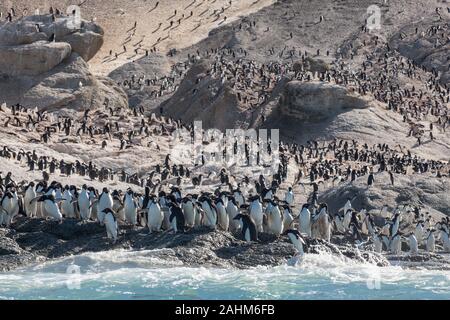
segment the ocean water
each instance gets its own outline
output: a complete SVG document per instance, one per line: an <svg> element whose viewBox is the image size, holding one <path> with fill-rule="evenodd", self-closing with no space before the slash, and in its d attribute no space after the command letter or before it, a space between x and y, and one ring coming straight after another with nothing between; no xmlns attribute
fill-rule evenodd
<svg viewBox="0 0 450 320"><path fill-rule="evenodd" d="M348 260L341 260L329 255L305 255L302 261L294 266L290 263L276 267L258 267L245 270L212 268L196 268L186 267L175 261L162 260L158 257L164 251L119 251L90 253L58 260L6 273L0 273L0 299L152 299L224 299L357 299L450 299L450 271L408 270L398 266L380 267L369 264L356 263Z"/></svg>

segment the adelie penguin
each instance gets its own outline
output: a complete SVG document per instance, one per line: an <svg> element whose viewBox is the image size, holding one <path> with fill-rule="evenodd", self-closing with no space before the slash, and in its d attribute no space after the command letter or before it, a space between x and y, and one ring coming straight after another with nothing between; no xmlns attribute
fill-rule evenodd
<svg viewBox="0 0 450 320"><path fill-rule="evenodd" d="M304 246L306 246L306 244L302 236L298 230L297 230L292 229L288 230L284 233L287 235L291 242L297 250L300 256L304 255Z"/></svg>
<svg viewBox="0 0 450 320"><path fill-rule="evenodd" d="M149 231L149 233L155 232L159 232L163 223L164 217L164 215L158 202L156 197L152 197L147 206L147 210L144 209L144 212L146 221Z"/></svg>
<svg viewBox="0 0 450 320"><path fill-rule="evenodd" d="M61 223L62 223L63 217L59 208L57 201L61 201L66 199L64 199L58 198L57 200L53 194L46 194L44 195L36 198L31 201L35 201L42 202L43 204L43 208L46 213L47 216L59 221Z"/></svg>
<svg viewBox="0 0 450 320"><path fill-rule="evenodd" d="M104 217L103 221L106 228L107 234L108 239L111 239L115 244L118 238L118 226L117 219L115 213L109 208L107 208L101 211Z"/></svg>
<svg viewBox="0 0 450 320"><path fill-rule="evenodd" d="M256 241L254 242L258 241L258 232L255 224L251 218L247 215L239 214L234 218L234 220L238 220L241 222L242 226L242 233L243 239L247 242Z"/></svg>
<svg viewBox="0 0 450 320"><path fill-rule="evenodd" d="M175 233L182 232L182 234L185 230L184 231L185 225L185 219L182 211L180 207L176 204L172 202L169 205L170 214L169 221L172 228Z"/></svg>

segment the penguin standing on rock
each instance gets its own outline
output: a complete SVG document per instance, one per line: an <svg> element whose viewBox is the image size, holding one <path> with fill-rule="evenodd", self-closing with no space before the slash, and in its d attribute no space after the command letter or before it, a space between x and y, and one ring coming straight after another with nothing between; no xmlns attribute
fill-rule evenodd
<svg viewBox="0 0 450 320"><path fill-rule="evenodd" d="M109 208L105 208L107 209L102 210L102 214L104 217L103 221L106 228L108 239L112 239L114 245L118 238L118 226L117 219L115 213Z"/></svg>
<svg viewBox="0 0 450 320"><path fill-rule="evenodd" d="M183 213L181 209L176 203L172 202L169 205L170 214L169 221L172 228L175 233L181 232L183 233L184 232L185 224L185 219Z"/></svg>
<svg viewBox="0 0 450 320"><path fill-rule="evenodd" d="M34 199L33 201L37 200L38 202L42 202L43 204L43 208L46 215L47 216L59 221L61 223L62 223L63 217L58 206L57 201L65 200L63 199L56 199L54 195L52 194L47 194L45 195L44 195Z"/></svg>
<svg viewBox="0 0 450 320"><path fill-rule="evenodd" d="M252 219L247 215L239 214L233 219L240 221L242 225L242 233L243 239L247 242L256 241L254 242L258 241L258 232L255 224Z"/></svg>
<svg viewBox="0 0 450 320"><path fill-rule="evenodd" d="M295 230L291 229L289 230L288 230L284 233L287 235L291 242L297 250L300 256L301 254L301 257L304 253L304 247L306 244L302 236L298 230Z"/></svg>

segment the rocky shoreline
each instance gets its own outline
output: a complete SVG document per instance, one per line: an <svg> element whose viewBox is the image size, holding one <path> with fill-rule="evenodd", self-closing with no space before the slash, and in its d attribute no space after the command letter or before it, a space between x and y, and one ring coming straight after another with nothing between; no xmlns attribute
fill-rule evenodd
<svg viewBox="0 0 450 320"><path fill-rule="evenodd" d="M67 219L62 223L48 220L19 217L10 229L0 229L0 272L6 272L19 268L51 260L89 252L99 252L117 249L134 250L147 250L166 249L154 251L155 256L163 260L172 261L185 266L196 267L247 268L259 266L275 266L285 264L296 255L295 249L286 237L277 238L267 234L260 234L260 239L258 243L247 243L239 239L239 235L234 235L228 232L218 231L212 231L204 228L192 230L182 234L175 234L168 232L149 234L147 228L140 228L122 227L120 237L116 244L111 244L106 237L105 228L94 222L82 223L76 220ZM307 240L307 253L327 253L335 255L337 259L348 259L360 262L366 262L382 266L387 266L391 264L413 268L417 267L450 270L450 257L446 255L425 253L415 256L410 256L405 253L400 256L378 254L369 250L359 249L351 245L342 236L338 236L332 241L339 244L332 244L319 240Z"/></svg>

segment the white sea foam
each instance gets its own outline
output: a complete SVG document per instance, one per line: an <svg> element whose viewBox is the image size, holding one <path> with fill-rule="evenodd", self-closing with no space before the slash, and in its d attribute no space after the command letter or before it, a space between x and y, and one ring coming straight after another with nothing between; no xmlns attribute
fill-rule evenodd
<svg viewBox="0 0 450 320"><path fill-rule="evenodd" d="M404 269L399 266L379 267L368 263L361 263L328 254L306 254L295 267L288 264L276 267L257 267L244 270L216 268L195 268L183 266L179 261L173 258L170 249L146 251L132 251L120 250L97 253L89 253L45 263L37 266L0 274L0 296L5 299L22 299L26 298L39 299L49 298L60 299L225 299L364 299L428 298L450 299L450 271L413 270ZM80 274L69 274L65 271L71 264L79 267Z"/></svg>

